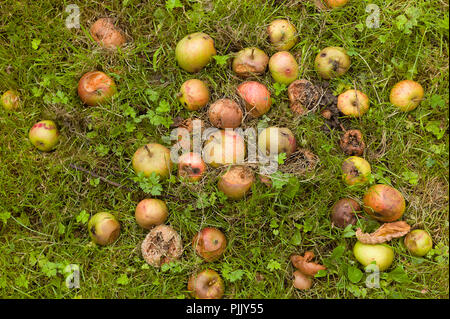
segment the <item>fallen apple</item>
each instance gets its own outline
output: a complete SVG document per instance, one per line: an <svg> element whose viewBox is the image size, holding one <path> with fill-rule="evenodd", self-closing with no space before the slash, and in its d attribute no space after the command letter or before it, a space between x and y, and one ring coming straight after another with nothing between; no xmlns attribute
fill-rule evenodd
<svg viewBox="0 0 450 319"><path fill-rule="evenodd" d="M249 167L243 166L232 166L219 178L218 185L218 189L226 195L230 199L238 200L244 197L249 191L254 181L254 176L253 172Z"/></svg>
<svg viewBox="0 0 450 319"><path fill-rule="evenodd" d="M365 145L362 134L360 130L347 130L342 137L340 141L340 146L343 151L346 155L353 156L360 156L364 153Z"/></svg>
<svg viewBox="0 0 450 319"><path fill-rule="evenodd" d="M358 262L362 264L365 267L375 262L379 270L380 271L384 271L390 267L394 259L394 253L393 249L389 246L382 244L373 244L375 245L368 244L364 244L358 241L353 248L353 253Z"/></svg>
<svg viewBox="0 0 450 319"><path fill-rule="evenodd" d="M278 19L271 22L268 27L267 30L269 37L269 39L275 49L279 51L286 51L292 48L296 44L297 38L297 31L293 24L287 20L283 19Z"/></svg>
<svg viewBox="0 0 450 319"><path fill-rule="evenodd" d="M180 156L178 160L178 176L192 182L195 182L200 180L205 172L207 168L202 158L201 154L196 153L192 152L188 152Z"/></svg>
<svg viewBox="0 0 450 319"><path fill-rule="evenodd" d="M324 79L329 79L337 77L342 75L346 73L350 66L351 61L345 49L338 47L328 47L319 52L315 59L315 66L316 70L320 76Z"/></svg>
<svg viewBox="0 0 450 319"><path fill-rule="evenodd" d="M223 297L224 291L224 283L222 279L219 274L215 270L207 269L192 275L189 280L187 288L190 292L193 297L197 299L219 299Z"/></svg>
<svg viewBox="0 0 450 319"><path fill-rule="evenodd" d="M183 251L183 245L181 237L171 226L165 225L159 225L150 230L141 245L141 252L143 257L148 264L156 267L160 267L164 264L178 260L181 256Z"/></svg>
<svg viewBox="0 0 450 319"><path fill-rule="evenodd" d="M146 177L150 176L153 172L163 178L169 177L172 168L172 164L170 156L170 150L162 145L155 143L150 143L138 149L134 154L132 160L132 165L136 173L142 172Z"/></svg>
<svg viewBox="0 0 450 319"><path fill-rule="evenodd" d="M287 51L281 51L276 53L270 58L269 63L269 69L273 78L276 82L288 85L297 79L299 72L299 66L296 60L292 54Z"/></svg>
<svg viewBox="0 0 450 319"><path fill-rule="evenodd" d="M360 157L356 156L351 156L346 159L342 164L342 171L343 173L342 178L344 182L348 185L354 185L358 184L359 185L367 183L371 174L371 167L369 163L364 159Z"/></svg>
<svg viewBox="0 0 450 319"><path fill-rule="evenodd" d="M213 126L220 128L236 128L240 126L243 118L243 113L241 109L238 104L234 101L229 99L220 99L210 105L208 112L208 116L210 121Z"/></svg>
<svg viewBox="0 0 450 319"><path fill-rule="evenodd" d="M211 134L206 141L203 150L203 158L205 162L213 167L218 167L222 165L243 163L246 153L245 141L241 135L231 130L227 129L228 130L219 130Z"/></svg>
<svg viewBox="0 0 450 319"><path fill-rule="evenodd" d="M10 111L19 109L21 107L21 103L20 99L19 94L17 91L13 90L8 90L2 94L0 101L4 109Z"/></svg>
<svg viewBox="0 0 450 319"><path fill-rule="evenodd" d="M358 90L348 90L338 96L338 101L337 106L340 111L345 115L355 117L359 117L363 115L368 111L369 107L369 99L367 95L362 92Z"/></svg>
<svg viewBox="0 0 450 319"><path fill-rule="evenodd" d="M404 80L395 84L390 93L390 102L402 111L406 112L414 110L420 103L423 99L424 95L424 90L422 86L417 82L410 80Z"/></svg>
<svg viewBox="0 0 450 319"><path fill-rule="evenodd" d="M209 262L215 261L221 257L225 250L227 245L227 241L225 236L219 229L212 227L207 227L202 229L199 233L194 236L192 243L193 247L198 255L202 257Z"/></svg>
<svg viewBox="0 0 450 319"><path fill-rule="evenodd" d="M351 224L351 225L355 225L357 221L356 213L361 211L361 207L355 200L348 198L343 198L338 201L332 206L331 211L331 218L333 225L334 225L340 228L344 228Z"/></svg>
<svg viewBox="0 0 450 319"><path fill-rule="evenodd" d="M403 195L396 189L390 186L382 184L378 184L370 187L365 194L363 200L363 208L366 213L378 220L385 222L391 222L400 218L403 214L405 210L405 201Z"/></svg>
<svg viewBox="0 0 450 319"><path fill-rule="evenodd" d="M326 3L328 7L334 9L332 8L336 8L343 7L346 3L347 5L348 0L325 0Z"/></svg>
<svg viewBox="0 0 450 319"><path fill-rule="evenodd" d="M90 29L90 33L93 39L102 46L106 48L111 49L123 46L126 41L125 37L120 29L116 27L112 19L108 18L100 18L92 25Z"/></svg>
<svg viewBox="0 0 450 319"><path fill-rule="evenodd" d="M176 59L180 67L187 71L191 73L198 72L209 63L212 58L212 56L216 55L216 50L214 46L214 40L208 35L204 33L199 32L193 33L186 36L181 40L178 43L175 50Z"/></svg>
<svg viewBox="0 0 450 319"><path fill-rule="evenodd" d="M251 48L246 48L238 52L233 60L232 67L233 71L240 77L248 77L254 75L259 75L264 74L268 64L269 58L265 52L259 49L254 47L249 47Z"/></svg>
<svg viewBox="0 0 450 319"><path fill-rule="evenodd" d="M100 71L93 71L87 73L83 75L79 81L78 88L78 94L81 100L86 104L90 106L95 106L103 103L109 100L117 91L116 85L112 78Z"/></svg>
<svg viewBox="0 0 450 319"><path fill-rule="evenodd" d="M285 153L288 158L296 149L296 140L293 134L290 129L286 128L272 127L268 127L261 131L258 137L258 148L262 155L270 157L277 157L281 153Z"/></svg>
<svg viewBox="0 0 450 319"><path fill-rule="evenodd" d="M153 199L144 199L140 201L136 207L135 212L135 218L137 223L143 228L150 229L154 226L164 223L167 218L168 214L168 209L164 201L157 199L151 198Z"/></svg>
<svg viewBox="0 0 450 319"><path fill-rule="evenodd" d="M433 245L431 236L425 230L417 229L412 231L405 237L404 241L405 245L411 254L415 256L420 257L424 256L431 250Z"/></svg>
<svg viewBox="0 0 450 319"><path fill-rule="evenodd" d="M33 125L29 132L29 140L37 149L41 151L48 152L54 149L57 144L59 140L59 133L58 129L56 125L53 121L49 120L45 120L37 123Z"/></svg>
<svg viewBox="0 0 450 319"><path fill-rule="evenodd" d="M190 79L183 83L177 96L182 105L187 109L191 111L195 111L203 107L208 103L209 99L209 93L208 89L206 85L203 81L196 79Z"/></svg>
<svg viewBox="0 0 450 319"><path fill-rule="evenodd" d="M316 86L309 81L304 79L296 80L289 85L288 90L288 95L290 102L290 107L293 112L299 115L305 115L308 110L313 110L318 104L322 97L317 86Z"/></svg>
<svg viewBox="0 0 450 319"><path fill-rule="evenodd" d="M261 116L269 111L272 102L271 100L270 93L265 85L261 83L254 81L249 81L241 83L237 88L237 91L239 95L243 100L246 109L253 117L257 117Z"/></svg>
<svg viewBox="0 0 450 319"><path fill-rule="evenodd" d="M119 237L120 233L120 225L116 218L111 214L107 212L100 212L91 217L88 223L88 228L89 234L93 242L100 245L108 245L112 243Z"/></svg>

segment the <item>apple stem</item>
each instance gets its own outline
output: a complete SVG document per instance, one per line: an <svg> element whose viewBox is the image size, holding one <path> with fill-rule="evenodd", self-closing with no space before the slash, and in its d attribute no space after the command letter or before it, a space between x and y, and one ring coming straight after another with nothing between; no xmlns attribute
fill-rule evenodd
<svg viewBox="0 0 450 319"><path fill-rule="evenodd" d="M253 61L254 58L254 49L255 51L254 47L251 52L251 56L250 56Z"/></svg>
<svg viewBox="0 0 450 319"><path fill-rule="evenodd" d="M146 144L144 147L147 152L150 158L151 157L153 156L153 155L149 148L148 148Z"/></svg>

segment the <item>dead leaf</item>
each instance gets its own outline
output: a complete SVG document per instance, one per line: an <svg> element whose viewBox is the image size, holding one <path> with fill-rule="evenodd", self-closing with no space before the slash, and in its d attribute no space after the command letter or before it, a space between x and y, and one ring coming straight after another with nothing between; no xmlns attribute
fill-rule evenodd
<svg viewBox="0 0 450 319"><path fill-rule="evenodd" d="M363 233L360 228L357 229L356 234L357 239L361 242L365 244L377 244L386 242L392 239L401 237L407 234L410 230L410 225L403 221L396 221L398 222L386 223L379 227L374 233Z"/></svg>
<svg viewBox="0 0 450 319"><path fill-rule="evenodd" d="M305 256L296 255L292 255L290 259L293 264L293 266L299 270L305 275L313 276L317 274L320 270L324 270L327 268L326 267L320 264L310 261L314 258L314 254L312 251L308 251L303 255Z"/></svg>

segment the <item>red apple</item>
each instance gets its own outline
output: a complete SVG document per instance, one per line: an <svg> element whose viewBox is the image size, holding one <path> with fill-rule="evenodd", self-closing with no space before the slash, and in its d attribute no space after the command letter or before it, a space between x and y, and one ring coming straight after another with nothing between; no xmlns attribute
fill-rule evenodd
<svg viewBox="0 0 450 319"><path fill-rule="evenodd" d="M195 299L219 299L223 297L224 291L224 283L222 279L219 274L215 270L207 269L192 275L189 280L187 289Z"/></svg>
<svg viewBox="0 0 450 319"><path fill-rule="evenodd" d="M88 228L89 234L93 242L100 245L107 245L112 243L119 237L120 231L120 225L116 218L112 214L105 212L100 212L91 217L88 223Z"/></svg>
<svg viewBox="0 0 450 319"><path fill-rule="evenodd" d="M29 138L31 142L35 147L41 151L48 152L54 149L59 140L59 133L58 129L56 125L53 121L49 120L45 120L37 123L30 129L29 134Z"/></svg>
<svg viewBox="0 0 450 319"><path fill-rule="evenodd" d="M168 214L168 209L164 201L157 199L143 199L137 204L135 212L135 218L137 223L143 228L150 229L154 226L164 223L167 218Z"/></svg>
<svg viewBox="0 0 450 319"><path fill-rule="evenodd" d="M287 51L281 51L276 53L270 58L269 63L269 69L273 78L275 82L282 83L287 85L291 83L297 79L299 71L299 67L297 62L293 55Z"/></svg>
<svg viewBox="0 0 450 319"><path fill-rule="evenodd" d="M121 30L115 26L113 20L109 18L100 18L92 25L90 29L90 33L93 39L102 46L109 49L112 49L123 46L126 40Z"/></svg>
<svg viewBox="0 0 450 319"><path fill-rule="evenodd" d="M270 157L277 156L281 153L285 153L288 158L296 149L296 141L295 137L289 128L269 127L263 130L262 130L258 137L258 148L262 154Z"/></svg>
<svg viewBox="0 0 450 319"><path fill-rule="evenodd" d="M363 200L363 207L365 212L374 218L383 222L392 222L400 218L403 214L405 210L405 201L403 195L396 189L390 186L381 184L377 184L370 187L365 194Z"/></svg>
<svg viewBox="0 0 450 319"><path fill-rule="evenodd" d="M297 31L293 24L291 24L288 20L282 19L278 19L271 22L268 27L267 30L269 37L269 39L275 49L279 51L286 51L292 48L296 44L297 38Z"/></svg>
<svg viewBox="0 0 450 319"><path fill-rule="evenodd" d="M394 85L390 93L390 101L393 105L397 107L402 111L406 112L414 110L420 103L423 99L424 95L424 90L422 86L418 83L414 81L410 80L403 80Z"/></svg>
<svg viewBox="0 0 450 319"><path fill-rule="evenodd" d="M359 117L363 115L368 111L369 107L369 99L367 95L362 92L358 90L347 90L347 91L339 95L337 105L338 108L343 114L354 117Z"/></svg>
<svg viewBox="0 0 450 319"><path fill-rule="evenodd" d="M431 236L425 230L417 229L412 231L405 237L404 241L405 245L412 255L419 257L425 256L432 248L433 245Z"/></svg>
<svg viewBox="0 0 450 319"><path fill-rule="evenodd" d="M243 117L243 113L241 109L238 104L234 101L229 99L219 99L211 105L208 111L208 116L210 121L213 126L220 128L235 128L239 127L242 121Z"/></svg>
<svg viewBox="0 0 450 319"><path fill-rule="evenodd" d="M331 209L331 218L333 225L334 225L340 228L345 228L350 224L355 225L357 221L356 213L361 210L360 206L355 200L348 198L343 198L336 202Z"/></svg>
<svg viewBox="0 0 450 319"><path fill-rule="evenodd" d="M253 117L257 117L261 116L269 111L272 102L271 100L270 93L265 85L261 83L254 81L248 81L241 83L237 88L238 95L243 99L246 109Z"/></svg>
<svg viewBox="0 0 450 319"><path fill-rule="evenodd" d="M239 76L244 77L248 77L254 75L259 75L264 74L268 64L269 58L265 52L259 49L254 47L249 47L251 48L246 48L238 52L233 60L232 67L233 71Z"/></svg>
<svg viewBox="0 0 450 319"><path fill-rule="evenodd" d="M198 181L201 179L207 168L202 158L201 154L191 152L187 152L180 156L178 160L178 174L180 178L184 178L192 182Z"/></svg>
<svg viewBox="0 0 450 319"><path fill-rule="evenodd" d="M254 176L253 172L249 167L243 166L232 166L219 178L218 185L218 189L222 192L229 198L236 200L243 198L249 191L254 181Z"/></svg>
<svg viewBox="0 0 450 319"><path fill-rule="evenodd" d="M368 182L368 179L371 173L371 167L369 163L364 159L360 157L356 156L351 156L346 159L342 164L342 170L343 174L342 177L344 182L348 185L364 184Z"/></svg>
<svg viewBox="0 0 450 319"><path fill-rule="evenodd" d="M227 241L225 236L219 229L212 227L208 227L202 229L199 233L194 236L192 243L195 250L197 254L205 259L206 261L211 262L216 260L220 258L225 250L227 245Z"/></svg>
<svg viewBox="0 0 450 319"><path fill-rule="evenodd" d="M351 61L345 49L338 47L328 47L319 52L315 59L315 66L316 70L320 76L324 79L329 79L337 77L342 75L346 73L350 66Z"/></svg>
<svg viewBox="0 0 450 319"><path fill-rule="evenodd" d="M132 160L132 165L136 173L142 172L147 177L151 175L154 171L158 175L163 178L169 177L172 168L172 164L170 156L170 150L162 145L155 143L150 143L138 149L134 154Z"/></svg>
<svg viewBox="0 0 450 319"><path fill-rule="evenodd" d="M214 46L214 40L208 35L204 33L199 32L197 33L189 34L179 41L176 47L175 51L176 59L180 67L187 71L192 73L200 71L204 67L209 63L212 58L212 56L216 55L216 50Z"/></svg>
<svg viewBox="0 0 450 319"><path fill-rule="evenodd" d="M241 135L231 130L227 129L228 130L219 130L210 135L205 144L203 150L203 158L206 163L214 167L218 167L222 165L241 163L243 162L246 154L245 142Z"/></svg>
<svg viewBox="0 0 450 319"><path fill-rule="evenodd" d="M19 109L21 107L21 103L18 92L14 90L9 90L5 92L4 92L1 98L0 102L4 109L9 110L7 111L15 110Z"/></svg>
<svg viewBox="0 0 450 319"><path fill-rule="evenodd" d="M209 99L209 93L208 89L206 85L203 81L196 79L190 79L183 83L177 96L182 105L187 109L191 111L197 110L203 107L208 103Z"/></svg>
<svg viewBox="0 0 450 319"><path fill-rule="evenodd" d="M114 81L109 76L104 73L100 71L93 71L87 73L83 75L79 81L78 88L78 94L81 100L86 104L90 106L95 106L103 103L109 100L117 91L116 85Z"/></svg>

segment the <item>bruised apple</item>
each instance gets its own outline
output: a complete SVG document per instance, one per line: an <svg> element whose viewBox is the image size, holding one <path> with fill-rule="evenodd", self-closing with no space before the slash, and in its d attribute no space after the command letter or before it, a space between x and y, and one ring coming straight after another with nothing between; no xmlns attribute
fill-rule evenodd
<svg viewBox="0 0 450 319"><path fill-rule="evenodd" d="M197 254L205 259L206 261L211 262L216 260L221 257L226 248L227 242L225 235L218 229L213 227L207 227L202 229L199 233L194 236L192 243L195 250Z"/></svg>
<svg viewBox="0 0 450 319"><path fill-rule="evenodd" d="M29 134L29 140L35 147L41 151L48 152L54 149L59 140L59 133L58 129L56 125L53 121L49 120L45 120L37 123L30 129Z"/></svg>
<svg viewBox="0 0 450 319"><path fill-rule="evenodd" d="M240 77L248 77L254 75L259 75L264 74L268 64L269 58L265 52L255 47L249 47L251 48L246 48L238 52L233 60L232 67L233 71Z"/></svg>
<svg viewBox="0 0 450 319"><path fill-rule="evenodd" d="M390 267L394 259L394 253L393 249L389 246L381 244L364 244L359 241L358 240L353 249L354 256L365 268L372 263L375 262L378 267L380 271L384 271Z"/></svg>
<svg viewBox="0 0 450 319"><path fill-rule="evenodd" d="M123 46L126 40L121 30L115 26L112 19L108 18L100 18L92 25L90 29L90 33L93 39L102 46L106 48L111 49Z"/></svg>
<svg viewBox="0 0 450 319"><path fill-rule="evenodd" d="M418 257L421 257L427 254L431 250L433 245L431 236L425 230L417 229L412 231L405 237L404 241L405 245L411 254Z"/></svg>
<svg viewBox="0 0 450 319"><path fill-rule="evenodd" d="M112 78L100 71L93 71L87 73L83 75L79 81L78 88L78 94L81 100L86 104L90 106L95 106L103 103L109 100L117 91L116 85Z"/></svg>
<svg viewBox="0 0 450 319"><path fill-rule="evenodd" d="M180 156L178 160L178 173L179 177L184 178L192 182L200 180L205 172L207 167L202 158L201 154L192 152L188 152Z"/></svg>
<svg viewBox="0 0 450 319"><path fill-rule="evenodd" d="M270 58L269 63L269 69L273 78L276 82L288 85L297 79L299 71L299 67L297 62L292 54L287 51L281 51L276 53Z"/></svg>
<svg viewBox="0 0 450 319"><path fill-rule="evenodd" d="M369 107L369 99L367 95L362 92L358 90L347 90L347 91L339 95L337 105L338 108L343 114L354 117L360 117L368 111Z"/></svg>
<svg viewBox="0 0 450 319"><path fill-rule="evenodd" d="M183 83L177 96L182 105L187 109L191 111L197 110L203 107L208 103L209 99L209 93L208 89L206 85L203 81L196 79L190 79Z"/></svg>
<svg viewBox="0 0 450 319"><path fill-rule="evenodd" d="M143 228L150 229L154 226L164 223L167 218L168 214L168 209L164 201L157 199L144 199L137 204L135 211L135 218L137 223Z"/></svg>
<svg viewBox="0 0 450 319"><path fill-rule="evenodd" d="M4 92L1 98L0 102L4 109L10 111L19 109L21 105L19 95L17 91L13 90L9 90L5 92Z"/></svg>
<svg viewBox="0 0 450 319"><path fill-rule="evenodd" d="M119 237L120 231L120 225L116 218L111 214L107 212L100 212L91 217L88 223L88 228L89 234L93 242L100 245L107 245L112 243Z"/></svg>
<svg viewBox="0 0 450 319"><path fill-rule="evenodd" d="M382 184L378 184L370 187L365 194L363 200L363 207L365 212L374 218L383 222L392 222L400 218L403 214L405 210L405 201L403 195L396 189L390 186Z"/></svg>
<svg viewBox="0 0 450 319"><path fill-rule="evenodd" d="M197 32L198 33L193 33L186 36L181 40L178 43L175 50L176 59L180 67L187 71L191 73L198 72L209 63L212 58L212 56L216 55L216 50L214 46L214 41L208 34Z"/></svg>
<svg viewBox="0 0 450 319"><path fill-rule="evenodd" d="M249 167L243 166L232 166L219 178L218 185L218 189L222 192L229 198L237 200L243 198L249 191L254 181L254 176L253 172Z"/></svg>
<svg viewBox="0 0 450 319"><path fill-rule="evenodd" d="M222 165L242 163L244 160L246 153L245 142L242 136L235 132L229 129L224 130L219 130L211 134L206 141L203 150L203 158L205 162L213 167L218 167Z"/></svg>
<svg viewBox="0 0 450 319"><path fill-rule="evenodd" d="M200 272L193 274L189 279L187 288L190 292L193 297L197 299L219 299L223 297L224 291L224 283L222 279L219 274L215 270L207 269Z"/></svg>
<svg viewBox="0 0 450 319"><path fill-rule="evenodd" d="M346 159L342 164L342 170L343 174L342 177L344 182L348 185L364 184L368 182L368 179L371 173L371 167L369 163L364 159L360 157L356 156L351 156Z"/></svg>
<svg viewBox="0 0 450 319"><path fill-rule="evenodd" d="M275 49L279 51L286 51L292 48L296 44L297 38L297 31L293 24L291 24L288 20L282 19L278 19L271 22L268 27L267 30L269 37L269 39Z"/></svg>
<svg viewBox="0 0 450 319"><path fill-rule="evenodd" d="M172 168L172 164L170 156L170 150L164 146L160 144L154 143L150 143L138 149L134 154L132 160L132 165L136 173L142 172L146 177L150 176L153 172L163 178L169 177Z"/></svg>
<svg viewBox="0 0 450 319"><path fill-rule="evenodd" d="M390 93L390 102L402 111L406 112L414 110L418 106L422 100L424 96L424 90L422 86L417 82L410 80L403 80L394 85Z"/></svg>
<svg viewBox="0 0 450 319"><path fill-rule="evenodd" d="M254 117L258 117L268 112L271 106L272 101L271 100L270 93L265 85L261 83L254 81L248 81L240 84L237 88L237 92L244 102L246 110Z"/></svg>
<svg viewBox="0 0 450 319"><path fill-rule="evenodd" d="M293 134L290 129L286 128L273 127L269 127L263 130L262 130L258 137L258 146L259 150L263 155L270 156L277 156L281 153L285 153L288 158L296 149L296 140Z"/></svg>
<svg viewBox="0 0 450 319"><path fill-rule="evenodd" d="M242 121L243 117L243 113L241 109L238 104L234 101L229 99L220 99L210 105L208 112L208 116L210 121L212 125L218 128L235 128L239 127Z"/></svg>
<svg viewBox="0 0 450 319"><path fill-rule="evenodd" d="M350 58L347 53L346 50L340 47L328 47L319 52L315 59L315 66L316 70L320 76L324 79L329 79L337 77L342 75L346 73L350 66Z"/></svg>

